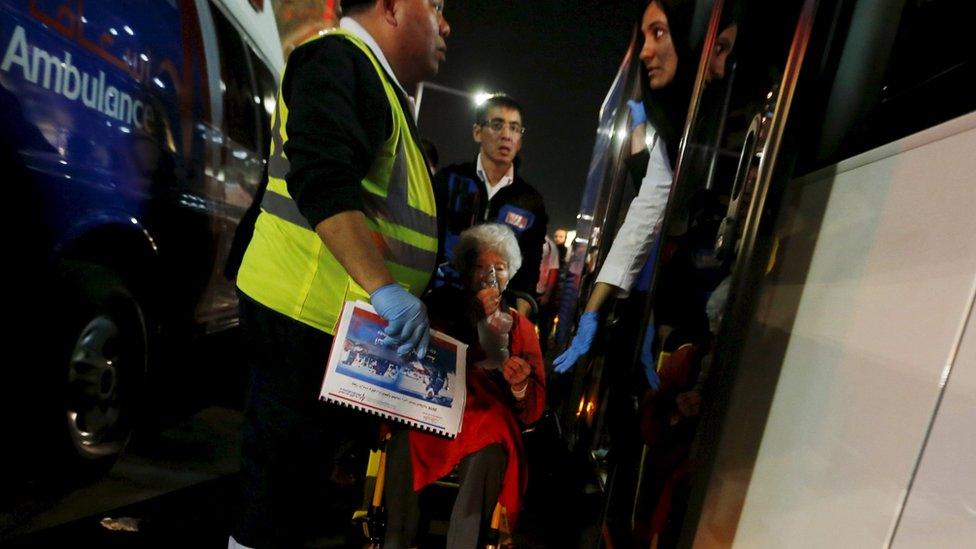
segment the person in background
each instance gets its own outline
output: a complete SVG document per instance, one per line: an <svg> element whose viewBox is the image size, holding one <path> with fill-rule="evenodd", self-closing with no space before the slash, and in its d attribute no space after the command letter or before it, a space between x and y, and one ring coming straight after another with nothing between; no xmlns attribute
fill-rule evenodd
<svg viewBox="0 0 976 549"><path fill-rule="evenodd" d="M562 268L568 259L567 230L564 228L557 228L553 234L553 241L559 251L560 268Z"/></svg>
<svg viewBox="0 0 976 549"><path fill-rule="evenodd" d="M710 55L706 77L706 83L722 80L725 78L727 67L729 57L734 47L738 33L738 24L731 12L729 12L729 18L722 21L721 30L715 40L714 48Z"/></svg>
<svg viewBox="0 0 976 549"><path fill-rule="evenodd" d="M343 0L341 26L294 49L285 68L274 117L267 190L237 277L241 323L251 375L243 428L240 512L228 543L230 547L296 547L308 545L326 512L322 500L341 431L354 437L370 431L364 415L318 402L324 366L332 348L334 332L344 301L368 299L387 324L383 342L395 344L400 355L425 355L429 335L426 308L418 298L428 284L435 266L437 232L434 194L418 137L408 94L422 81L436 75L444 57L450 28L443 14L444 0Z"/></svg>
<svg viewBox="0 0 976 549"><path fill-rule="evenodd" d="M451 261L451 253L461 231L477 224L495 222L508 226L516 235L524 264L528 267L522 270L511 280L510 289L535 297L543 244L547 230L548 218L543 197L518 174L518 156L522 147L525 129L522 106L508 95L496 94L479 106L476 111L472 135L480 150L475 161L447 166L438 172L433 182L437 198L440 248L438 256L439 265ZM529 314L530 304L520 298L516 307L522 314Z"/></svg>
<svg viewBox="0 0 976 549"><path fill-rule="evenodd" d="M539 279L536 289L539 310L538 323L541 349L544 357L548 350L548 344L553 325L553 320L558 310L558 302L557 295L561 264L560 251L555 242L547 234L543 247L543 252L539 272Z"/></svg>

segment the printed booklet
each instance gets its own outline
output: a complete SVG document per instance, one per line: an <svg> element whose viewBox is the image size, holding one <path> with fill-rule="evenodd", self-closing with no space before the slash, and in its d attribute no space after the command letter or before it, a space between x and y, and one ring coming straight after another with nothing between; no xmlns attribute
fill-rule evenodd
<svg viewBox="0 0 976 549"><path fill-rule="evenodd" d="M466 395L465 372L466 345L435 330L431 330L429 348L425 357L418 357L414 351L405 357L398 357L395 346L385 346L381 344L386 323L368 303L358 301L345 304L326 368L320 399L354 408L446 436L455 437L460 430Z"/></svg>

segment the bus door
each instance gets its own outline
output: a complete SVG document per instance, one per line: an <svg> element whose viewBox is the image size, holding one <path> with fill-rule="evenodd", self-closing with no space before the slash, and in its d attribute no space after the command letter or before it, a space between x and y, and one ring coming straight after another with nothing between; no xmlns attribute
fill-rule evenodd
<svg viewBox="0 0 976 549"><path fill-rule="evenodd" d="M592 288L600 267L605 259L630 201L636 195L636 188L630 183L625 162L629 145L627 130L628 112L626 101L638 93L641 68L635 48L636 40L632 42L601 110L601 119L591 165L578 216L576 238L570 246L571 252L566 295L575 298L568 303L564 296L560 311L561 318L573 318ZM567 425L567 437L570 445L589 455L600 450L600 424L605 414L598 413L602 393L607 389L604 377L605 351L602 341L598 341L590 354L589 364L570 377L571 387L561 387L568 382L556 377L553 393L558 395L562 424ZM571 322L560 324L557 341L568 338Z"/></svg>
<svg viewBox="0 0 976 549"><path fill-rule="evenodd" d="M685 543L682 533L699 518L689 506L702 465L703 430L719 415L721 393L713 386L738 365L728 358L738 353L742 335L729 328L730 309L736 309L744 297L745 274L767 250L756 251L755 228L768 217L767 192L778 164L784 126L790 111L800 66L804 58L818 2L811 0L794 0L772 4L753 0L717 1L710 12L693 93L679 151L654 280L644 312L645 340L640 347L652 350L655 384L639 396L632 442L622 445L631 458L619 460L619 479L610 492L605 518L606 530L616 539L627 535L641 545L672 547ZM633 479L634 489L623 489ZM727 541L720 532L715 539Z"/></svg>
<svg viewBox="0 0 976 549"><path fill-rule="evenodd" d="M947 1L823 1L795 3L800 17L764 16L747 28L754 2L743 2L731 86L738 87L754 54L747 44L784 28L796 29L768 98L752 97L763 108L734 123L735 92L724 124L739 126L743 153L730 173L730 207L717 240L719 251L733 259L710 372L703 387L688 498L671 508L687 507L676 540L685 547L819 547L966 546L973 537L974 458L972 321L976 283L976 189L971 182L976 165L976 96L968 90L976 72L967 26L976 14L973 4Z"/></svg>

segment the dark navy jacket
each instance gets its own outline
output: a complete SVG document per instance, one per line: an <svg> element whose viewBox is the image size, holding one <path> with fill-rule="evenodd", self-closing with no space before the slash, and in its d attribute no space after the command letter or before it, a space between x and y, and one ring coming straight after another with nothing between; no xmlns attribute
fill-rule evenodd
<svg viewBox="0 0 976 549"><path fill-rule="evenodd" d="M445 167L436 174L433 181L438 213L439 247L438 264L450 261L453 249L459 235L463 230L480 223L496 222L508 225L516 234L522 256L522 265L509 284L510 289L536 295L535 289L538 279L544 239L547 231L548 219L542 196L519 176L517 170L512 184L501 189L489 201L486 186L477 175L475 161Z"/></svg>

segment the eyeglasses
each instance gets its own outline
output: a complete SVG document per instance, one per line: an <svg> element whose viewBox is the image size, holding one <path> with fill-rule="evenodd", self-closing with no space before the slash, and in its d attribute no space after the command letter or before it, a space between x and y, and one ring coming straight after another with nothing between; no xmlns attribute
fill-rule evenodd
<svg viewBox="0 0 976 549"><path fill-rule="evenodd" d="M499 133L507 126L510 131L514 134L521 135L525 133L526 128L517 122L507 123L503 120L499 119L494 119L489 121L484 121L479 124L480 126L489 128L494 133Z"/></svg>

